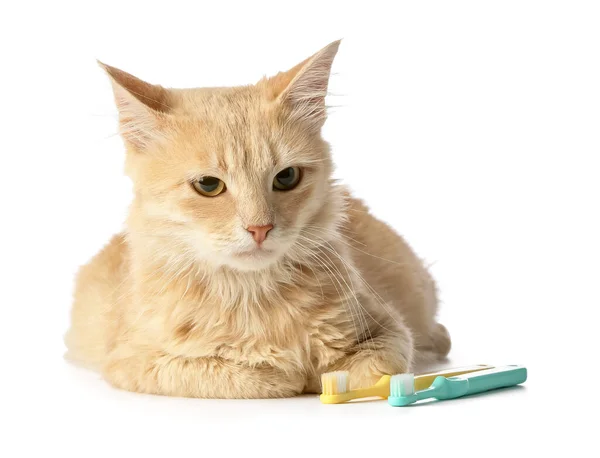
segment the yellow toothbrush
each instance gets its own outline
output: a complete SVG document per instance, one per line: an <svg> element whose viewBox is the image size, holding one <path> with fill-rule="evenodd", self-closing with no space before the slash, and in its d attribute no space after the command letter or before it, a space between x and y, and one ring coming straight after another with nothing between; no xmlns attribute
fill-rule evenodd
<svg viewBox="0 0 600 458"><path fill-rule="evenodd" d="M390 394L390 383L391 375L383 375L376 384L370 387L352 390L348 390L349 384L349 372L345 371L336 371L322 374L321 378L322 384L322 393L320 397L321 402L325 404L336 404L358 399L372 397L380 397L384 399L388 398ZM436 372L417 375L414 378L414 384L415 392L429 387L438 376L450 377L492 368L494 366L484 365L475 365L462 367L447 369Z"/></svg>

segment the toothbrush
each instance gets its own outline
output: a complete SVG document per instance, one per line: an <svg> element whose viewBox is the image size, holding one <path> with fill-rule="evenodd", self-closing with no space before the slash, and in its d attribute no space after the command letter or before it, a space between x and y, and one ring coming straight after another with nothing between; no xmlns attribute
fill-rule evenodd
<svg viewBox="0 0 600 458"><path fill-rule="evenodd" d="M370 387L361 389L349 390L349 372L345 371L336 371L322 374L321 379L323 392L320 396L321 402L325 404L336 404L345 402L356 399L371 397L380 397L386 399L390 394L390 381L392 377L389 375L383 375L376 384ZM417 390L421 390L429 387L438 376L447 377L479 371L492 368L492 366L486 365L476 365L444 370L432 373L422 374L414 376L414 384Z"/></svg>
<svg viewBox="0 0 600 458"><path fill-rule="evenodd" d="M392 406L398 407L408 405L424 399L434 398L440 400L452 399L468 395L485 392L490 390L517 385L525 382L527 378L527 370L524 366L511 365L498 367L475 372L447 377L437 376L429 388L421 389L417 387L416 378L413 374L399 374L392 377L390 383L390 395L387 402Z"/></svg>

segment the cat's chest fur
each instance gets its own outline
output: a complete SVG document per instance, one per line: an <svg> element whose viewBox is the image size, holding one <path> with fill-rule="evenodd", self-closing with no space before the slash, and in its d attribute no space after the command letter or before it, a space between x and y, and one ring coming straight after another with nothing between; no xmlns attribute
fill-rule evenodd
<svg viewBox="0 0 600 458"><path fill-rule="evenodd" d="M310 371L325 367L342 356L345 350L353 344L353 333L349 326L345 305L336 290L319 283L319 279L298 270L291 277L281 278L238 277L216 279L222 283L212 283L211 288L199 286L186 300L187 311L179 310L170 324L170 333L182 352L197 356L222 358L238 364L257 365L266 364L291 370Z"/></svg>

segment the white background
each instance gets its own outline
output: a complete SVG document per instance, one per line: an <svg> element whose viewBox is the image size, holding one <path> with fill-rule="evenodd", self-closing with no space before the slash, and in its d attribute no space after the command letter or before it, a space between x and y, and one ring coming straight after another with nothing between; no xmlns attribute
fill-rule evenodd
<svg viewBox="0 0 600 458"><path fill-rule="evenodd" d="M593 456L597 400L599 275L600 17L598 2L558 1L320 2L163 2L101 2L4 2L0 10L1 66L0 126L1 279L0 338L2 343L0 456L57 453L61 456L251 456L402 455L522 456L552 451ZM176 87L245 84L292 66L338 37L343 39L332 77L330 103L336 106L323 133L333 146L338 175L384 219L393 225L429 263L440 285L443 302L440 317L452 333L454 346L448 366L479 363L527 365L530 377L524 387L472 398L394 410L383 401L326 407L313 396L286 400L240 401L173 399L115 391L95 375L64 363L62 337L67 328L74 273L121 227L130 197L130 184L122 174L123 147L116 133L116 116L108 81L95 63L96 57L154 83Z"/></svg>

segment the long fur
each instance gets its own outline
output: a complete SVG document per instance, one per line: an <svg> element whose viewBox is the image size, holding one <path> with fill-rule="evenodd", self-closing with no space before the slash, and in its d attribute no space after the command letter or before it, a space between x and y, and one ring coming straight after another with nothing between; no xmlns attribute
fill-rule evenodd
<svg viewBox="0 0 600 458"><path fill-rule="evenodd" d="M438 305L434 281L406 242L331 178L332 166L329 147L319 133L325 118L325 98L331 66L340 42L334 42L292 69L245 87L188 89L165 89L142 81L118 69L102 64L113 85L126 150L126 171L133 181L135 193L124 232L117 235L78 273L71 322L66 338L69 359L98 371L113 385L126 390L177 396L229 398L289 397L304 392L320 392L319 377L325 371L350 370L353 387L369 385L382 375L405 372L426 355L445 356L451 348L447 330L435 320ZM279 192L272 189L274 175L291 165L303 169L299 186L291 191ZM215 176L226 182L227 192L212 198L199 195L189 183L206 176ZM246 226L275 224L259 251Z"/></svg>

